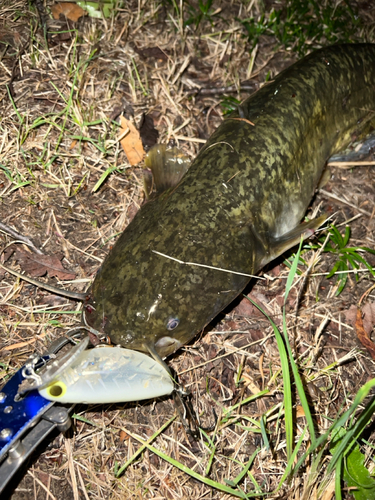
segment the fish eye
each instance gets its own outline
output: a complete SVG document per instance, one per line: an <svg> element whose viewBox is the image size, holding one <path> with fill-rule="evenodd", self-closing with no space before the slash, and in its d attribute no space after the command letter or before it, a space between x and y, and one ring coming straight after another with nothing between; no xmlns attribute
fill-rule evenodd
<svg viewBox="0 0 375 500"><path fill-rule="evenodd" d="M178 326L180 322L178 318L169 318L167 324L167 328L169 331L173 330Z"/></svg>

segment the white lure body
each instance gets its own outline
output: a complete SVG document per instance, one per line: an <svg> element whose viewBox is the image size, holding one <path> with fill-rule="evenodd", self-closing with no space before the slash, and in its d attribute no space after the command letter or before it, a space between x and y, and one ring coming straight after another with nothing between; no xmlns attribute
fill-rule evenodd
<svg viewBox="0 0 375 500"><path fill-rule="evenodd" d="M162 366L150 357L140 352L119 347L104 346L81 352L71 364L54 378L45 386L39 389L39 393L48 400L64 403L74 403L95 404L134 401L158 397L171 394L174 388L173 382L170 376Z"/></svg>

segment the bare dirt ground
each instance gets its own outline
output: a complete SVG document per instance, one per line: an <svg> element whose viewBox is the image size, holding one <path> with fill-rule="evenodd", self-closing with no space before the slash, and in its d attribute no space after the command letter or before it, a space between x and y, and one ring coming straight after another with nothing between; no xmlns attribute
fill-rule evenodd
<svg viewBox="0 0 375 500"><path fill-rule="evenodd" d="M108 20L83 16L76 23L63 18L47 21L51 36L46 43L34 4L0 0L1 31L0 124L0 221L28 238L47 256L56 256L68 273L39 279L84 292L119 234L124 230L144 201L141 164L132 168L120 144L117 120L121 112L139 126L144 115L150 116L159 134L158 142L173 142L192 158L222 119L223 96L241 100L299 57L295 52L278 45L275 37L262 35L254 46L238 20L260 15L260 2L214 2L211 16L185 27L172 2L126 1ZM254 451L264 445L257 422L264 413L274 448L258 452L250 471L264 492L273 491L285 469L285 429L280 412L283 396L279 354L269 321L244 298L227 310L194 341L167 360L193 395L193 405L207 427L219 417L212 448L205 439L195 441L187 437L177 418L152 442L159 450L202 475L224 484L236 477ZM230 496L196 480L147 449L132 461L120 478L114 474L141 446L132 434L147 440L176 413L169 397L162 400L76 408L75 434L67 439L61 434L39 451L12 495L13 500L29 499L224 498ZM313 266L308 279L300 281L289 296L287 308L290 339L303 371L316 420L323 430L339 411L346 409L361 386L375 375L374 361L358 339L355 326L357 306L365 307L365 328L370 335L375 323L375 281L367 271L349 275L347 285L337 297L337 277L326 279L336 260L332 253L323 253ZM0 270L0 366L3 383L19 368L33 351L43 352L50 342L80 322L80 305L34 287ZM332 215L341 231L350 224L352 246L375 247L375 169L369 165L350 170L333 167L331 180L312 202L312 210L317 206ZM281 326L283 297L288 269L281 259L263 271L265 280L254 283L246 292ZM32 251L2 231L0 239L7 265L29 273L24 254ZM278 498L301 498L309 468L282 487ZM270 393L240 408L235 421L219 420L226 409L267 387ZM375 11L370 2L357 4L368 28L375 25ZM296 400L297 434L305 421ZM314 262L315 250L302 255L306 262ZM373 439L371 427L367 433L369 455ZM253 488L248 478L241 487L249 493ZM366 259L374 268L375 257L366 253ZM226 92L221 88L235 85L238 91ZM332 365L345 357L345 363Z"/></svg>

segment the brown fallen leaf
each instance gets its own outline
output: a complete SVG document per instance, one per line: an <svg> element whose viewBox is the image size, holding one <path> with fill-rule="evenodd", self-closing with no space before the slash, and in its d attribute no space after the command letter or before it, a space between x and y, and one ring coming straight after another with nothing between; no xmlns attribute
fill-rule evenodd
<svg viewBox="0 0 375 500"><path fill-rule="evenodd" d="M363 306L362 310L363 316L363 326L367 334L370 335L375 325L375 302L368 302Z"/></svg>
<svg viewBox="0 0 375 500"><path fill-rule="evenodd" d="M346 322L354 327L355 327L355 323L357 315L357 306L355 305L351 305L350 308L343 312L345 319Z"/></svg>
<svg viewBox="0 0 375 500"><path fill-rule="evenodd" d="M297 405L296 410L296 416L297 418L304 417L305 417L305 413L303 407L299 405Z"/></svg>
<svg viewBox="0 0 375 500"><path fill-rule="evenodd" d="M125 431L121 430L120 429L119 438L121 443L125 441L127 441L131 438L130 437Z"/></svg>
<svg viewBox="0 0 375 500"><path fill-rule="evenodd" d="M363 327L368 336L370 334L375 325L375 302L367 302L362 309L363 319L362 317L363 323ZM344 312L346 322L355 327L356 320L357 316L357 306L352 305L348 310Z"/></svg>
<svg viewBox="0 0 375 500"><path fill-rule="evenodd" d="M62 265L61 261L63 257L62 255L40 255L28 252L19 248L16 251L15 256L25 273L33 277L41 277L47 273L51 277L55 276L62 280L75 279L76 274L66 270Z"/></svg>
<svg viewBox="0 0 375 500"><path fill-rule="evenodd" d="M140 136L139 132L131 121L126 119L123 115L120 118L121 124L120 133L121 137L128 129L128 131L125 136L120 141L123 148L130 164L132 166L136 165L142 161L145 155L145 153Z"/></svg>
<svg viewBox="0 0 375 500"><path fill-rule="evenodd" d="M372 358L375 359L375 346L374 342L370 339L369 335L365 330L363 326L362 313L362 312L358 307L357 311L357 315L356 319L355 326L356 333L358 338L362 344L370 353Z"/></svg>
<svg viewBox="0 0 375 500"><path fill-rule="evenodd" d="M238 305L234 309L235 313L242 316L262 318L265 318L264 314L255 306L252 303L248 298L244 297ZM259 292L251 291L247 296L254 301L260 308L268 314L272 315L272 311L270 309L268 305L270 301L265 295Z"/></svg>
<svg viewBox="0 0 375 500"><path fill-rule="evenodd" d="M74 22L77 22L79 18L83 16L85 12L81 7L74 3L69 2L65 2L59 3L54 4L51 8L52 15L57 21L60 17L60 15Z"/></svg>

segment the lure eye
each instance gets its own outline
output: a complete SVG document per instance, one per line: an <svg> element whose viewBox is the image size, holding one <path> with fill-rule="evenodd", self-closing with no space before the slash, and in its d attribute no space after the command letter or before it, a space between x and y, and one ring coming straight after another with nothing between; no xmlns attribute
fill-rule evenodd
<svg viewBox="0 0 375 500"><path fill-rule="evenodd" d="M173 330L178 326L180 322L179 319L175 318L169 318L168 322L167 323L167 328L169 331Z"/></svg>

